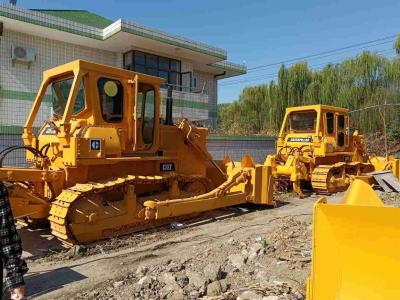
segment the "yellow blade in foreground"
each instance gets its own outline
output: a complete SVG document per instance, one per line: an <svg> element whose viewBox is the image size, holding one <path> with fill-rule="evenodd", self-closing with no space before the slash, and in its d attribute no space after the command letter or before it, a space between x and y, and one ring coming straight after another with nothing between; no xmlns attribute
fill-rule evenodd
<svg viewBox="0 0 400 300"><path fill-rule="evenodd" d="M308 281L307 300L361 300L400 299L400 281L398 276L400 268L400 208L384 207L380 201L376 201L377 196L368 185L364 186L356 180L345 197L345 204L327 204L323 198L315 204L313 218L313 252L311 276Z"/></svg>

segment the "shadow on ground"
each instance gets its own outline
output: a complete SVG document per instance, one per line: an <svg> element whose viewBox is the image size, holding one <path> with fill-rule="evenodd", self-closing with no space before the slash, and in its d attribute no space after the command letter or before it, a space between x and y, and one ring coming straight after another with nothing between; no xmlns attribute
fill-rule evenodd
<svg viewBox="0 0 400 300"><path fill-rule="evenodd" d="M67 267L65 268L61 268L47 272L39 273L31 273L25 276L26 288L26 297L37 297L58 289L63 288L67 284L73 282L82 280L87 278L87 277Z"/></svg>
<svg viewBox="0 0 400 300"><path fill-rule="evenodd" d="M35 229L27 227L21 227L17 229L22 241L23 251L23 256L24 258L41 256L49 251L49 249L62 249L63 247L59 240L54 236L51 233L49 228L43 228Z"/></svg>

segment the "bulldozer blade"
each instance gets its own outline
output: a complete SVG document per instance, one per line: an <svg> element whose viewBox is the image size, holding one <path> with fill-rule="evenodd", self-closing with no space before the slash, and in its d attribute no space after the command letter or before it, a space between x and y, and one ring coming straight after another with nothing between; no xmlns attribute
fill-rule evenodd
<svg viewBox="0 0 400 300"><path fill-rule="evenodd" d="M368 184L359 180L355 180L350 188L358 190L358 202L350 198L357 197L356 193L347 193L347 200L340 204L328 204L323 197L314 205L313 222L312 271L307 283L307 300L344 300L348 299L359 300L400 299L400 287L397 276L397 272L400 268L400 208L386 207L375 199L363 205L363 199L374 192Z"/></svg>
<svg viewBox="0 0 400 300"><path fill-rule="evenodd" d="M382 187L385 192L400 192L400 184L399 180L395 177L392 171L380 171L382 172L377 172L371 173L371 174L380 187Z"/></svg>

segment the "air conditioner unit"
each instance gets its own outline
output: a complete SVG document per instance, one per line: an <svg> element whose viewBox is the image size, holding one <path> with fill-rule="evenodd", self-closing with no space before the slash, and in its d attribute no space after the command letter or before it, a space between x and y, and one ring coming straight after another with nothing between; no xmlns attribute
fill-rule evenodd
<svg viewBox="0 0 400 300"><path fill-rule="evenodd" d="M16 61L30 63L34 62L36 58L35 51L35 49L31 48L24 47L18 46L13 46L12 49L12 61L14 62Z"/></svg>

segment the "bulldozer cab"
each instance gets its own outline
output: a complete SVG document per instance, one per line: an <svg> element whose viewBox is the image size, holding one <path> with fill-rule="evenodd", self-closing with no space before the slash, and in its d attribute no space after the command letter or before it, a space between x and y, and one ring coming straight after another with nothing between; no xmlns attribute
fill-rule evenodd
<svg viewBox="0 0 400 300"><path fill-rule="evenodd" d="M283 124L278 139L278 147L303 147L312 145L317 146L323 141L327 146L326 152L338 152L347 151L350 143L348 110L346 109L323 105L308 105L310 106L295 107L287 108Z"/></svg>
<svg viewBox="0 0 400 300"><path fill-rule="evenodd" d="M43 80L36 99L24 128L23 140L26 146L41 146L49 143L58 144L65 149L71 146L71 138L78 135L83 136L97 136L97 139L89 139L87 148L82 150L88 156L104 156L108 157L135 154L155 153L159 146L160 140L159 128L160 122L160 85L164 82L160 78L78 60L44 72ZM52 118L41 127L37 138L33 131L33 125L45 95L51 95L51 104ZM103 145L106 140L107 148Z"/></svg>

